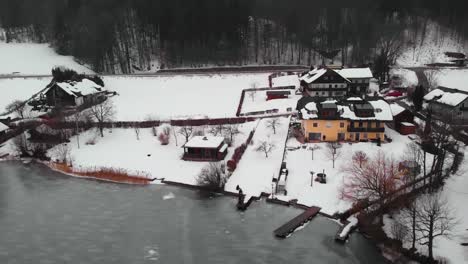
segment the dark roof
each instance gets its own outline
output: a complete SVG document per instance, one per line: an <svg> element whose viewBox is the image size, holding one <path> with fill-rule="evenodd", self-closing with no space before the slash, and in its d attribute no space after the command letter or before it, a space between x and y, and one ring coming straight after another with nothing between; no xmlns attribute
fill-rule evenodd
<svg viewBox="0 0 468 264"><path fill-rule="evenodd" d="M275 90L273 91L268 91L266 92L268 96L269 95L290 95L291 93L290 91L286 90L283 91L279 90Z"/></svg>
<svg viewBox="0 0 468 264"><path fill-rule="evenodd" d="M309 96L305 96L300 99L299 99L297 103L296 110L300 111L301 109L305 108L305 107L308 103L313 102L315 101L313 97Z"/></svg>
<svg viewBox="0 0 468 264"><path fill-rule="evenodd" d="M337 107L336 103L324 103L320 104L322 109L337 109Z"/></svg>
<svg viewBox="0 0 468 264"><path fill-rule="evenodd" d="M354 105L355 109L360 110L373 110L373 107L370 103L366 102L358 102L360 103L355 103Z"/></svg>

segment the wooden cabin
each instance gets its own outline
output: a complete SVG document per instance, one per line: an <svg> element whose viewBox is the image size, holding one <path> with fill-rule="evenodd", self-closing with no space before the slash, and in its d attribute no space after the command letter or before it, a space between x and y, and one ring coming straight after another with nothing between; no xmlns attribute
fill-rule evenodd
<svg viewBox="0 0 468 264"><path fill-rule="evenodd" d="M74 107L79 106L85 104L94 104L105 98L105 91L103 87L97 84L92 81L87 79L83 79L82 81L78 82L73 81L65 82L56 82L52 84L43 92L42 96L46 98L47 105L57 107L67 107L69 106Z"/></svg>
<svg viewBox="0 0 468 264"><path fill-rule="evenodd" d="M400 134L405 135L415 134L417 126L414 123L414 114L410 111L397 104L391 104L390 106L391 108L394 120L394 126L395 130L399 132Z"/></svg>
<svg viewBox="0 0 468 264"><path fill-rule="evenodd" d="M196 136L191 139L183 146L184 150L183 160L196 161L219 161L224 159L227 154L227 150L228 146L224 141L224 137L204 136Z"/></svg>

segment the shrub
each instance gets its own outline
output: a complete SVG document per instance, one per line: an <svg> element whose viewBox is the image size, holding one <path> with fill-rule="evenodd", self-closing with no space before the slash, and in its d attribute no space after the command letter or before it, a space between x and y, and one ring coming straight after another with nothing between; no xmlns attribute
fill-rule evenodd
<svg viewBox="0 0 468 264"><path fill-rule="evenodd" d="M167 145L169 144L170 138L169 136L163 133L160 133L158 136L158 140L160 141L161 145Z"/></svg>
<svg viewBox="0 0 468 264"><path fill-rule="evenodd" d="M198 176L197 181L197 185L201 186L210 191L216 192L224 190L224 186L227 181L227 177L225 173L225 165L222 163L211 163L204 167Z"/></svg>

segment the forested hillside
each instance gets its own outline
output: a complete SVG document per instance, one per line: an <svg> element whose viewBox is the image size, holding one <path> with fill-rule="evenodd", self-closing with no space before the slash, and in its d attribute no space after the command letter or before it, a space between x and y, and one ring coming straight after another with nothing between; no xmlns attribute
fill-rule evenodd
<svg viewBox="0 0 468 264"><path fill-rule="evenodd" d="M61 54L75 56L78 60L91 65L97 72L124 73L174 67L198 67L211 65L292 64L309 64L320 63L324 52L339 53L336 63L343 62L348 65L356 65L385 60L392 62L403 46L416 45L414 36L424 34L428 21L434 21L454 30L451 36L462 41L468 34L468 19L463 4L457 5L454 0L449 7L441 1L391 1L375 0L360 1L362 7L350 8L332 8L318 7L320 2L307 0L97 0L0 0L0 23L5 32L4 37L7 42L22 41L49 42Z"/></svg>

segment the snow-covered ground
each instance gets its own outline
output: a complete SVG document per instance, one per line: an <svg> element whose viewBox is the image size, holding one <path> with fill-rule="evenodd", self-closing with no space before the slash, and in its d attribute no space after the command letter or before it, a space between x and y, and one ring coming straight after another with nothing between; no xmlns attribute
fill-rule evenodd
<svg viewBox="0 0 468 264"><path fill-rule="evenodd" d="M434 73L435 77L437 80L437 84L440 86L448 87L450 88L454 88L468 92L468 69L442 69L444 70L439 70ZM429 74L430 69L424 72Z"/></svg>
<svg viewBox="0 0 468 264"><path fill-rule="evenodd" d="M414 71L400 68L392 68L390 72L391 75L395 76L400 76L401 78L402 83L401 84L402 87L407 87L414 86L418 85L418 79L415 72Z"/></svg>
<svg viewBox="0 0 468 264"><path fill-rule="evenodd" d="M0 42L0 59L3 63L0 63L0 75L14 74L17 75L50 75L52 67L60 66L64 66L68 68L73 69L80 73L94 73L89 68L78 63L74 60L72 56L63 56L58 54L46 44L20 43L6 43Z"/></svg>
<svg viewBox="0 0 468 264"><path fill-rule="evenodd" d="M165 119L181 117L194 117L202 118L207 116L213 118L230 117L234 117L236 113L242 90L250 87L251 83L255 83L260 87L266 87L268 84L268 74L223 74L219 75L185 76L151 77L140 78L136 77L105 77L104 80L107 89L120 93L113 98L116 108L116 120L123 121L142 121L146 119Z"/></svg>
<svg viewBox="0 0 468 264"><path fill-rule="evenodd" d="M419 35L415 38L414 36L410 36L412 43L407 43L406 48L397 59L397 65L404 66L422 66L429 63L438 62L447 62L450 60L445 56L444 52L465 52L468 48L468 42L454 38L453 30L448 29L434 22L428 22L424 38L422 35L423 30L420 31Z"/></svg>
<svg viewBox="0 0 468 264"><path fill-rule="evenodd" d="M154 178L164 178L169 181L179 182L192 185L196 185L196 178L203 167L207 165L207 162L197 162L183 161L181 158L184 152L181 146L186 142L181 134L177 134L177 144L173 133L171 132L170 144L165 146L161 145L157 138L153 134L151 129L141 129L140 134L140 140L137 140L134 129L119 129L105 130L105 135L102 139L94 128L79 135L80 148L78 148L77 137L72 137L68 145L70 149L70 153L75 167L85 169L102 167L124 169L128 172L137 174L143 172ZM254 126L254 121L240 125L240 129L242 133L237 135L234 140L233 147L228 149L228 157L232 154L234 146L243 143ZM48 151L48 155L53 158L57 157L57 147ZM87 144L85 143L95 141L94 145ZM206 134L209 129L205 129Z"/></svg>
<svg viewBox="0 0 468 264"><path fill-rule="evenodd" d="M266 91L259 91L253 92L254 96L253 99L251 96L252 92L246 92L246 96L244 100L242 109L242 113L254 112L278 109L280 113L286 113L289 107L293 112L296 108L297 102L301 97L301 95L296 95L294 90L288 90L292 94L286 99L276 99L267 101Z"/></svg>
<svg viewBox="0 0 468 264"><path fill-rule="evenodd" d="M27 79L0 79L0 94L1 92L0 101L0 114L5 112L5 107L9 104L15 100L19 100L23 101L28 99L32 97L32 96L46 87L46 85L50 83L50 78L35 78L33 79L29 78Z"/></svg>
<svg viewBox="0 0 468 264"><path fill-rule="evenodd" d="M283 157L284 149L289 127L289 118L282 117L284 118L280 118L280 124L277 129L276 134L269 128L267 126L268 119L262 119L257 126L253 139L253 145L249 145L237 167L225 186L226 191L235 192L237 184L247 196L260 196L261 192L271 193L272 189L272 180L274 176L278 176ZM261 141L266 141L274 144L276 146L266 159L264 153L254 151Z"/></svg>
<svg viewBox="0 0 468 264"><path fill-rule="evenodd" d="M380 150L396 159L400 158L404 153L406 146L411 140L406 136L401 135L395 131L387 127L386 130L386 135L394 140L390 143L386 143L379 147L374 143L357 143L351 144L345 143L340 150L341 154L335 163L335 169L332 165L332 161L328 157L327 152L326 143L306 144L308 149L288 150L286 154L286 160L289 173L286 185L287 192L287 196L278 195L277 198L286 201L293 199L298 199L298 202L310 206L317 206L322 208L322 212L332 215L336 212L341 212L350 208L351 202L342 199L341 194L341 190L343 185L346 180L346 176L342 171L342 167L346 164L352 161L352 156L355 151L364 151L368 156L372 156ZM317 182L311 183L311 170L316 174L324 171L327 176L327 184L321 184ZM287 146L293 148L301 145L296 139L291 138L288 142ZM314 158L312 161L312 153L308 148L315 145L321 148L314 151Z"/></svg>
<svg viewBox="0 0 468 264"><path fill-rule="evenodd" d="M453 235L449 238L445 237L436 237L434 241L434 256L445 258L451 263L455 264L462 263L468 263L468 251L467 247L461 246L460 243L468 243L468 213L465 206L468 204L468 192L466 187L468 186L468 162L464 160L458 173L447 180L442 192L442 197L448 201L448 203L458 222L451 233ZM384 230L389 237L393 237L392 231L392 226L395 220L394 219L399 217L399 214L394 214L393 218L385 217L384 220ZM427 246L424 246L417 244L418 251L427 254ZM405 247L410 248L411 246L410 241L408 238L404 244ZM468 157L468 149L465 149L465 158Z"/></svg>

